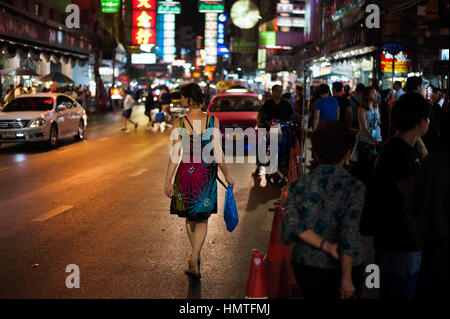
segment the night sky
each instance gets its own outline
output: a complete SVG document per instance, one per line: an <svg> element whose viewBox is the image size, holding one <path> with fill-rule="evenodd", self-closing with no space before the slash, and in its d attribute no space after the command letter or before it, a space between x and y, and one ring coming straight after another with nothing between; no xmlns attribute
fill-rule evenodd
<svg viewBox="0 0 450 319"><path fill-rule="evenodd" d="M190 1L183 0L185 1L180 1L182 5L182 9L181 14L176 17L177 21L177 29L182 26L187 25L191 25L193 28L196 35L203 35L204 31L204 14L198 12L198 0L188 0Z"/></svg>

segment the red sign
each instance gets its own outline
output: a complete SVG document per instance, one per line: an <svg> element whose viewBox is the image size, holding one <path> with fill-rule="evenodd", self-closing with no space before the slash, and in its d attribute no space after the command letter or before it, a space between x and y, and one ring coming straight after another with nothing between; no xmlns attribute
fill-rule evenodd
<svg viewBox="0 0 450 319"><path fill-rule="evenodd" d="M130 83L130 77L127 75L120 75L119 80L125 87L128 87Z"/></svg>
<svg viewBox="0 0 450 319"><path fill-rule="evenodd" d="M135 10L137 11L133 11L133 22L132 26L134 27L147 28L155 28L156 26L156 11L149 11Z"/></svg>
<svg viewBox="0 0 450 319"><path fill-rule="evenodd" d="M152 44L156 44L156 33L155 29L147 28L133 28L132 33L132 43L133 45Z"/></svg>
<svg viewBox="0 0 450 319"><path fill-rule="evenodd" d="M411 60L410 55L406 52L399 52L399 53L395 55L395 72L402 73L406 73L410 72ZM382 55L381 65L381 69L383 72L387 72L392 73L393 56L389 53L385 51L384 51Z"/></svg>
<svg viewBox="0 0 450 319"><path fill-rule="evenodd" d="M133 0L133 9L146 10L156 10L156 0Z"/></svg>

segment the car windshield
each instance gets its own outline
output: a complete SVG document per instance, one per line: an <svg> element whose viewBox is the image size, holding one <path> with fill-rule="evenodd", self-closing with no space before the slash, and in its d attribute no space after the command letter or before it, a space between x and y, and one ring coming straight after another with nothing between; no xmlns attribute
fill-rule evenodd
<svg viewBox="0 0 450 319"><path fill-rule="evenodd" d="M258 98L254 97L238 96L232 96L228 97L221 97L214 99L213 103L210 108L209 112L257 112L261 108L261 104Z"/></svg>
<svg viewBox="0 0 450 319"><path fill-rule="evenodd" d="M9 103L7 105L3 110L3 112L17 112L40 111L47 111L53 109L54 102L53 98L49 97L32 97L28 98L18 98L13 100Z"/></svg>

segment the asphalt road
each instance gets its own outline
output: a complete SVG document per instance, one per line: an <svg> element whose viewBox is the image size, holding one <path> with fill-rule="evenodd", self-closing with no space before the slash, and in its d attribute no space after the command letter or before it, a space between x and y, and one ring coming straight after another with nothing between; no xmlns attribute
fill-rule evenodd
<svg viewBox="0 0 450 319"><path fill-rule="evenodd" d="M170 201L163 193L163 185L168 159L169 133L147 131L141 109L135 118L142 125L137 131L121 132L120 114L112 114L91 116L86 140L81 142L63 141L58 150L49 150L38 145L3 145L0 149L0 298L244 298L253 248L266 252L274 212L269 211L280 197L280 188L250 176L255 164L232 164L230 168L236 182L235 193L240 219L239 227L232 233L227 233L222 214L225 189L219 189L219 214L210 218L208 234L202 255L202 283L193 285L184 273L190 253L190 246L185 230L185 221L169 214ZM66 284L66 267L71 264L79 265L81 289L67 289Z"/></svg>
<svg viewBox="0 0 450 319"><path fill-rule="evenodd" d="M138 131L122 132L120 113L90 115L86 141L63 140L59 149L51 150L39 145L12 144L0 147L0 298L156 298L160 299L183 298L227 299L244 297L250 268L252 249L267 252L274 207L279 203L281 188L267 183L264 179L250 177L255 164L231 164L230 169L235 181L235 195L240 218L239 225L233 233L227 232L222 214L225 190L219 185L219 214L210 217L208 233L202 255L202 283L194 283L184 275L190 252L190 246L185 229L185 221L169 214L170 200L163 194L163 186L168 160L169 132L153 132L146 129L146 119L141 106L132 117L140 123ZM66 288L66 266L74 264L79 267L81 288ZM369 264L373 258L369 239L364 239ZM364 298L374 298L375 291L365 291Z"/></svg>

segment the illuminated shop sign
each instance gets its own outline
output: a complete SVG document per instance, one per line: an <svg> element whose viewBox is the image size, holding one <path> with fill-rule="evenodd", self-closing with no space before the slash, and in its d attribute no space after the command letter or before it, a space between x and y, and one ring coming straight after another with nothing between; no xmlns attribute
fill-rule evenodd
<svg viewBox="0 0 450 319"><path fill-rule="evenodd" d="M121 4L121 0L102 0L100 1L101 7L101 12L104 13L118 13L120 9Z"/></svg>
<svg viewBox="0 0 450 319"><path fill-rule="evenodd" d="M150 11L134 10L132 16L133 16L132 20L133 22L132 26L134 27L149 28L155 28L156 26L156 12L154 11Z"/></svg>
<svg viewBox="0 0 450 319"><path fill-rule="evenodd" d="M402 51L395 55L395 72L402 73L406 73L410 72L411 63L411 59L409 53ZM382 56L381 65L381 69L383 72L387 72L392 73L393 59L393 55L385 51L383 51Z"/></svg>
<svg viewBox="0 0 450 319"><path fill-rule="evenodd" d="M306 8L305 10L306 5L304 1L303 3L296 4L282 3L278 3L277 6L277 13L281 13L298 14L305 14L306 12Z"/></svg>
<svg viewBox="0 0 450 319"><path fill-rule="evenodd" d="M263 32L260 32L259 35L259 46L262 47L272 46L276 46L276 36L277 36L275 31L267 31Z"/></svg>
<svg viewBox="0 0 450 319"><path fill-rule="evenodd" d="M213 65L217 64L217 53L218 53L217 49L218 27L218 13L205 13L205 39L206 61L206 65Z"/></svg>
<svg viewBox="0 0 450 319"><path fill-rule="evenodd" d="M146 10L156 10L156 0L133 0L133 9Z"/></svg>
<svg viewBox="0 0 450 319"><path fill-rule="evenodd" d="M152 53L142 53L140 54L132 54L131 57L131 63L134 64L155 64L156 62L156 54Z"/></svg>
<svg viewBox="0 0 450 319"><path fill-rule="evenodd" d="M221 13L225 11L224 5L219 3L209 3L201 2L199 5L199 12L202 13Z"/></svg>
<svg viewBox="0 0 450 319"><path fill-rule="evenodd" d="M133 9L132 12L132 45L154 45L156 42L156 10L156 0L132 0Z"/></svg>
<svg viewBox="0 0 450 319"><path fill-rule="evenodd" d="M158 5L157 13L160 14L180 14L181 12L181 6L180 2L172 2L167 1L163 2L159 2Z"/></svg>
<svg viewBox="0 0 450 319"><path fill-rule="evenodd" d="M304 28L306 25L305 19L304 18L290 17L277 17L277 26L280 27L291 27Z"/></svg>
<svg viewBox="0 0 450 319"><path fill-rule="evenodd" d="M156 33L155 29L147 28L132 28L132 44L135 45L143 45L155 44L156 42Z"/></svg>

